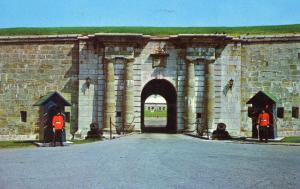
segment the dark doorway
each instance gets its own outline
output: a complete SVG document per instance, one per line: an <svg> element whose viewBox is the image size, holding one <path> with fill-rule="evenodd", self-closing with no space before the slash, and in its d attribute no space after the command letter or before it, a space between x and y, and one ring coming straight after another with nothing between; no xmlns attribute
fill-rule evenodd
<svg viewBox="0 0 300 189"><path fill-rule="evenodd" d="M252 107L249 107L248 111L248 115L252 120L252 138L258 138L257 122L259 114L260 114L263 109L269 114L270 118L269 137L270 139L274 139L275 135L276 127L276 120L274 116L276 116L275 112L276 110L276 103L277 101L275 97L274 97L270 94L260 91L250 99L247 103L248 104L252 104Z"/></svg>
<svg viewBox="0 0 300 189"><path fill-rule="evenodd" d="M168 81L164 79L155 79L148 82L143 89L141 95L141 128L142 132L155 132L172 133L176 133L177 131L177 110L176 106L177 102L177 95L176 90L172 84ZM165 127L153 127L145 126L145 116L144 118L145 113L144 108L145 110L145 102L147 98L153 94L162 96L166 101L167 107L167 123Z"/></svg>

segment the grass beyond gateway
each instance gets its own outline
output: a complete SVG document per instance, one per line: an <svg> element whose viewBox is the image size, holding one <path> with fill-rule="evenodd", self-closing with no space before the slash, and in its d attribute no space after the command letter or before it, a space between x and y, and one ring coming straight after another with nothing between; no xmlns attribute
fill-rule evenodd
<svg viewBox="0 0 300 189"><path fill-rule="evenodd" d="M0 36L5 36L28 35L49 35L72 34L80 34L85 35L97 33L139 33L147 35L163 36L165 35L188 34L223 34L235 36L246 35L263 35L286 34L300 34L300 24L294 24L292 25L284 25L262 26L256 26L234 27L141 27L135 26L127 27L129 26L109 27L51 27L45 28L31 27L9 28L0 28Z"/></svg>
<svg viewBox="0 0 300 189"><path fill-rule="evenodd" d="M146 110L145 109L145 113L144 116L147 117L167 117L167 112L165 111L152 111L154 112Z"/></svg>

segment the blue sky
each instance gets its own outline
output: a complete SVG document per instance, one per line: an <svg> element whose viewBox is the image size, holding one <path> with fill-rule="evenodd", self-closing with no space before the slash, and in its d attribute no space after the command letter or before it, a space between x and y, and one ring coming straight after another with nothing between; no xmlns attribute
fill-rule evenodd
<svg viewBox="0 0 300 189"><path fill-rule="evenodd" d="M272 25L293 24L300 23L300 0L0 0L0 28L19 27L45 27L90 26L187 26L241 26L264 25Z"/></svg>

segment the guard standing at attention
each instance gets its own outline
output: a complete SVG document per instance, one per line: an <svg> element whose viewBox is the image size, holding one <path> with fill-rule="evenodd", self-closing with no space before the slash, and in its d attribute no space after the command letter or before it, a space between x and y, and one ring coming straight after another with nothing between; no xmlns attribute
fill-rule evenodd
<svg viewBox="0 0 300 189"><path fill-rule="evenodd" d="M266 110L261 110L263 111L259 114L257 123L259 128L258 127L259 131L259 141L262 142L263 138L265 139L265 143L269 142L268 141L268 130L270 123L269 114L264 111Z"/></svg>
<svg viewBox="0 0 300 189"><path fill-rule="evenodd" d="M52 122L53 128L54 126L55 131L53 139L54 148L56 145L56 141L59 140L62 147L63 145L63 129L65 125L65 123L63 115L58 111L58 113L54 116L53 117Z"/></svg>

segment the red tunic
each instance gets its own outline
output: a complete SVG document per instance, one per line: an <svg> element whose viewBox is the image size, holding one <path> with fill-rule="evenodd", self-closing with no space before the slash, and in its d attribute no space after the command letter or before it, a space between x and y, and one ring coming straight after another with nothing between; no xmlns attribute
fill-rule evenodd
<svg viewBox="0 0 300 189"><path fill-rule="evenodd" d="M53 127L57 130L61 130L64 126L64 119L62 115L55 115L52 120L52 123Z"/></svg>
<svg viewBox="0 0 300 189"><path fill-rule="evenodd" d="M269 124L269 114L267 113L261 113L260 115L259 113L258 121L259 122L257 122L259 126L268 126Z"/></svg>

